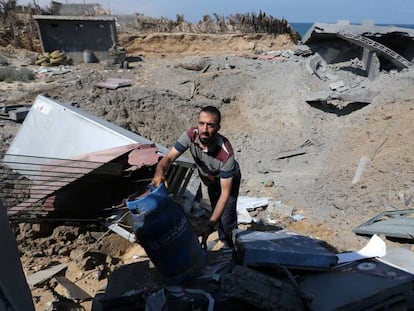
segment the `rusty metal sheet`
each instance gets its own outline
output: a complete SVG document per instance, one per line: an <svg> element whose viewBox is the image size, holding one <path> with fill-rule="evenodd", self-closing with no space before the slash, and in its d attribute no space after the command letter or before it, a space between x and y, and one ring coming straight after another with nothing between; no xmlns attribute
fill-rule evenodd
<svg viewBox="0 0 414 311"><path fill-rule="evenodd" d="M68 159L47 159L46 163L38 166L39 170L34 169L29 171L33 174L37 174L35 181L31 187L30 192L30 198L14 207L8 208L8 214L13 215L42 200L47 199L44 205L45 210L54 210L56 207L56 194L62 195L60 201L69 196L61 192L65 189L72 194L78 191L70 191L69 187L76 188L76 183L88 176L89 186L92 180L97 185L106 181L108 176L121 177L124 170L133 165L139 168L146 166L154 166L158 161L157 149L155 145L137 144L129 144L129 145L112 148L96 152L89 153ZM27 167L23 170L28 170L28 163L24 159L17 163L12 163L15 168L20 162ZM86 187L78 187L79 197L84 192L88 191ZM124 166L123 162L128 162L128 166ZM91 190L90 195L96 194ZM129 158L126 161L121 158Z"/></svg>

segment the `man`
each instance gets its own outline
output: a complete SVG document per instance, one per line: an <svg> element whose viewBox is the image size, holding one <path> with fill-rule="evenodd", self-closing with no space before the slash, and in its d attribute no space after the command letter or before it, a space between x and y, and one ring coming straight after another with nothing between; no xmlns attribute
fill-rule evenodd
<svg viewBox="0 0 414 311"><path fill-rule="evenodd" d="M202 244L205 248L208 236L218 227L219 239L230 247L233 247L232 234L232 230L237 228L237 217L236 206L239 193L241 175L238 163L235 159L233 149L228 139L218 133L220 129L221 115L220 111L216 108L212 106L206 106L199 111L197 127L191 128L182 134L176 142L174 146L169 150L168 154L159 161L152 182L153 186L158 186L161 182L165 181L165 175L173 162L189 148L199 172L202 181L207 187L211 205L213 210L207 226L201 232Z"/></svg>

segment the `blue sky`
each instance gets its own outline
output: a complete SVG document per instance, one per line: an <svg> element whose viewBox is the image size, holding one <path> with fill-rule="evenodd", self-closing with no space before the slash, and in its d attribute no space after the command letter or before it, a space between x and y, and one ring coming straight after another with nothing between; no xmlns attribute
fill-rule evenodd
<svg viewBox="0 0 414 311"><path fill-rule="evenodd" d="M149 16L175 19L177 14L182 14L187 21L195 22L200 20L203 15L216 13L223 16L228 16L235 13L249 13L262 11L279 19L284 18L289 22L335 22L341 19L357 23L367 20L373 20L377 23L394 24L414 24L414 0L348 0L344 1L334 0L285 0L281 1L275 0L145 0L72 0L61 0L62 3L99 3L106 9L110 9L112 14L127 14L142 13ZM51 2L47 0L35 0L40 6L48 6ZM18 4L32 3L32 0L18 0Z"/></svg>

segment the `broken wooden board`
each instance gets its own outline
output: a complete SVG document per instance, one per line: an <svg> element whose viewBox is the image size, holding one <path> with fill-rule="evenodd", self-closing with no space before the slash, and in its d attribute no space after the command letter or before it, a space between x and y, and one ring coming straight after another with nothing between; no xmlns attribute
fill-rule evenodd
<svg viewBox="0 0 414 311"><path fill-rule="evenodd" d="M303 148L298 148L298 149L286 151L279 152L279 153L275 155L275 159L277 160L291 157L301 155L306 154L306 150Z"/></svg>
<svg viewBox="0 0 414 311"><path fill-rule="evenodd" d="M65 288L67 291L67 298L71 299L72 300L76 300L81 301L90 300L92 297L82 289L74 283L65 277L63 276L56 276L55 278L61 286Z"/></svg>
<svg viewBox="0 0 414 311"><path fill-rule="evenodd" d="M69 265L65 264L59 264L54 266L34 273L26 277L27 281L27 282L30 286L34 286L47 280L64 269Z"/></svg>

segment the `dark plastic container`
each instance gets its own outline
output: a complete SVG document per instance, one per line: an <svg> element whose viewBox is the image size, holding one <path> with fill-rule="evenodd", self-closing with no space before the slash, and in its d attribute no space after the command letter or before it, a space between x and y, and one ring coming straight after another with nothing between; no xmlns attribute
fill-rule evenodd
<svg viewBox="0 0 414 311"><path fill-rule="evenodd" d="M132 204L127 207L135 209L132 215L134 219L135 233L137 240L145 250L148 256L167 283L173 284L177 284L194 276L200 272L205 262L205 251L202 249L194 230L191 224L188 220L181 205L176 201L168 196L165 186L161 185L160 187L154 189L147 195L138 199ZM140 213L136 214L138 208Z"/></svg>

